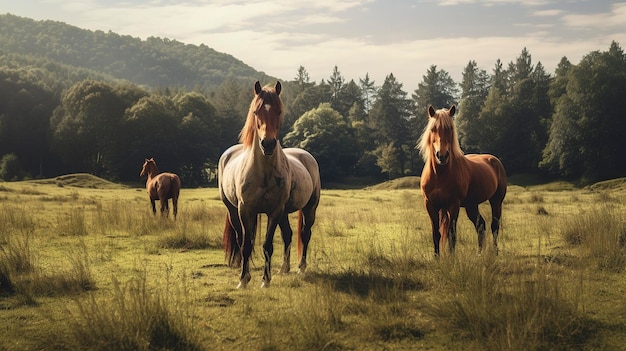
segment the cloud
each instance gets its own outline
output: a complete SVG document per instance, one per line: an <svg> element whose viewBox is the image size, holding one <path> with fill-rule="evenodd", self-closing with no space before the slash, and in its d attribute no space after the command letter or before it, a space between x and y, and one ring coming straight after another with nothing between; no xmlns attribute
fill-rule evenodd
<svg viewBox="0 0 626 351"><path fill-rule="evenodd" d="M570 27L584 27L588 28L590 27L600 29L605 29L608 27L617 27L624 28L624 24L626 23L626 3L620 3L611 5L611 11L607 13L587 14L569 14L562 17L562 20L564 24Z"/></svg>
<svg viewBox="0 0 626 351"><path fill-rule="evenodd" d="M626 44L626 3L618 3L608 7L600 2L584 3L605 10L592 14L574 14L575 7L544 0L420 0L412 4L386 3L369 0L321 0L317 1L267 0L128 0L24 0L7 4L8 9L20 9L17 14L37 13L41 16L91 30L111 30L122 35L130 35L144 39L151 36L164 37L190 44L204 44L218 51L232 55L258 70L283 79L294 79L300 64L306 68L312 80L317 82L330 76L336 64L345 79L357 81L368 73L380 86L389 73L393 73L409 92L413 91L431 65L447 71L459 83L464 68L471 59L490 74L497 59L501 59L505 64L515 59L526 46L535 62L541 61L550 73L564 55L574 63L592 50L607 50L612 40ZM440 30L434 22L442 11L456 20ZM506 19L494 22L474 22L477 17L481 18ZM413 17L417 13L424 16L419 22Z"/></svg>
<svg viewBox="0 0 626 351"><path fill-rule="evenodd" d="M547 4L549 2L546 0L431 0L441 6L447 6L470 5L480 5L486 7L490 7L500 5L514 4L518 5L529 6L539 6Z"/></svg>
<svg viewBox="0 0 626 351"><path fill-rule="evenodd" d="M312 80L317 82L330 76L335 65L347 80L353 79L357 82L368 73L371 79L375 80L377 85L381 85L388 74L393 73L397 80L402 83L407 92L412 93L430 66L434 65L448 72L457 82L461 83L462 71L470 60L476 61L479 67L491 73L497 59L501 60L505 66L519 56L523 48L527 48L535 64L540 61L548 73L552 73L562 57L566 56L572 63L576 63L589 52L587 48L600 46L601 50L607 50L614 37L609 36L577 41L563 41L546 37L544 32L537 32L533 36L505 37L496 36L477 38L468 37L448 38L443 37L430 40L416 40L375 45L369 43L364 40L351 40L339 38L328 38L313 45L304 44L288 46L280 44L284 38L280 38L275 42L266 42L265 54L256 53L256 61L244 60L253 64L255 68L283 79L294 79L300 64L306 68ZM233 55L239 58L251 57L253 49L233 48L229 52L240 50ZM241 36L264 35L261 33L240 33ZM231 35L223 37L225 42Z"/></svg>
<svg viewBox="0 0 626 351"><path fill-rule="evenodd" d="M560 15L564 13L564 11L559 9L551 9L547 10L538 10L531 13L532 16L539 17L552 17Z"/></svg>

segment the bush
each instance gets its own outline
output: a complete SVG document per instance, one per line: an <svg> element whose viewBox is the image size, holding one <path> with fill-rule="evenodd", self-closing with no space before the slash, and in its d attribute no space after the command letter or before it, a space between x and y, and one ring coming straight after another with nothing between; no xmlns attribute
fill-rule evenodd
<svg viewBox="0 0 626 351"><path fill-rule="evenodd" d="M4 155L0 161L0 178L5 181L13 181L22 179L24 173L17 155L12 153Z"/></svg>

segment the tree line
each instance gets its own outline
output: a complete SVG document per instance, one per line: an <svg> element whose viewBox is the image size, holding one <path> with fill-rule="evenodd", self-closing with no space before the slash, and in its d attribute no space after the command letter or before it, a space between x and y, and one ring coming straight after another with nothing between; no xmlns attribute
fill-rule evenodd
<svg viewBox="0 0 626 351"><path fill-rule="evenodd" d="M498 59L490 73L470 60L464 70L461 82L457 84L446 71L432 64L410 97L391 72L379 86L366 74L362 79L346 81L336 66L328 78L318 82L311 82L305 67L298 67L295 78L284 82L285 121L281 133L283 146L303 147L317 157L324 182L360 179L379 180L419 174L423 164L414 145L425 127L427 106L443 107L458 104L457 122L461 145L465 152L491 153L501 157L509 175L521 173L568 178L588 182L625 175L624 142L620 135L626 121L625 112L617 105L626 90L626 57L618 43L613 42L607 51L589 53L575 66L564 56L553 75L548 74L541 63L534 64L527 49L506 65ZM228 78L212 89L163 87L151 88L39 58L4 54L0 71L0 177L6 180L53 176L66 173L87 172L116 181L137 181L140 166L145 157L155 157L161 169L179 173L186 187L215 183L215 166L222 151L236 142L251 100L253 79ZM263 75L265 85L275 83Z"/></svg>

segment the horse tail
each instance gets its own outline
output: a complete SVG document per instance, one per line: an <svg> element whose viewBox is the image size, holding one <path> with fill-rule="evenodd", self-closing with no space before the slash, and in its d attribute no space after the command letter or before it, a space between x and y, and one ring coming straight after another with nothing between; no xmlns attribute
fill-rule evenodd
<svg viewBox="0 0 626 351"><path fill-rule="evenodd" d="M175 198L177 199L179 196L182 185L181 186L181 181L179 176L173 173L170 177L170 184L172 184L170 188L170 197L174 199Z"/></svg>
<svg viewBox="0 0 626 351"><path fill-rule="evenodd" d="M232 266L234 257L237 247L236 234L231 222L229 215L227 213L226 217L225 226L223 234L223 248L225 252L225 258L229 265Z"/></svg>
<svg viewBox="0 0 626 351"><path fill-rule="evenodd" d="M170 178L171 178L170 183L170 196L172 200L174 219L176 219L178 210L178 200L181 188L181 181L178 175L174 174L172 174Z"/></svg>
<svg viewBox="0 0 626 351"><path fill-rule="evenodd" d="M302 237L302 233L304 222L304 218L302 210L298 210L298 215L297 224L298 222L297 231L297 237L298 255L301 256L302 255L303 247Z"/></svg>

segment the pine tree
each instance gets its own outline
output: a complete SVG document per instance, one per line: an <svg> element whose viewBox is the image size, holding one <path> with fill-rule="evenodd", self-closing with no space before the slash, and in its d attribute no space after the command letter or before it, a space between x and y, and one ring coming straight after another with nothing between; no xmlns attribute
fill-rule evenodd
<svg viewBox="0 0 626 351"><path fill-rule="evenodd" d="M389 74L385 80L379 91L377 99L372 108L369 114L369 118L370 126L374 134L376 145L390 145L392 142L399 150L399 157L402 173L408 165L405 163L412 158L408 155L401 146L415 143L411 141L408 121L411 116L411 101L406 97L407 93L402 90L402 84L397 81L393 74Z"/></svg>
<svg viewBox="0 0 626 351"><path fill-rule="evenodd" d="M483 107L489 91L490 85L490 78L486 71L478 68L477 63L473 60L468 63L463 72L463 79L461 85L461 100L459 104L459 113L456 120L459 135L460 143L464 151L469 152L478 152L479 148L480 129L483 127L479 118L480 112Z"/></svg>

